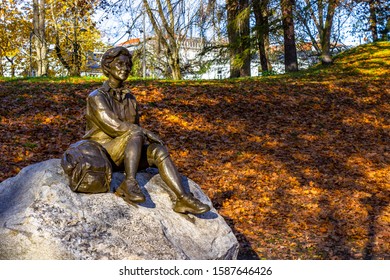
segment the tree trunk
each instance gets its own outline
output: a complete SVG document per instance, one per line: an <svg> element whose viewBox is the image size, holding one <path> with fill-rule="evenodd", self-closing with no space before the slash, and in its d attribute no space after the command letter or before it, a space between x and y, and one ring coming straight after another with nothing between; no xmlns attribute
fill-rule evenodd
<svg viewBox="0 0 390 280"><path fill-rule="evenodd" d="M70 72L70 76L78 77L81 76L81 59L80 50L80 46L77 41L73 43L72 63L71 66ZM75 40L77 40L76 37Z"/></svg>
<svg viewBox="0 0 390 280"><path fill-rule="evenodd" d="M230 77L232 78L250 76L250 37L249 14L249 0L226 0L227 14L228 24L227 22L230 56Z"/></svg>
<svg viewBox="0 0 390 280"><path fill-rule="evenodd" d="M172 77L175 80L179 80L182 78L181 73L180 64L179 59L178 52L174 52L176 53L173 55L171 55L169 65L171 69Z"/></svg>
<svg viewBox="0 0 390 280"><path fill-rule="evenodd" d="M235 64L237 49L238 51L239 39L239 35L235 26L235 21L237 14L238 5L237 1L231 0L226 0L227 14L227 28L229 44L230 64L230 78L236 78L240 76L240 74L239 67Z"/></svg>
<svg viewBox="0 0 390 280"><path fill-rule="evenodd" d="M79 13L76 9L74 13L73 24L73 41L72 66L70 75L78 77L81 76L81 67L82 61L81 63L80 45L78 42L78 36L77 34L79 26L78 25L78 21L77 17L81 15Z"/></svg>
<svg viewBox="0 0 390 280"><path fill-rule="evenodd" d="M249 0L241 0L240 2L242 9L243 14L244 13L248 13L244 17L242 21L242 25L240 29L242 30L241 37L241 41L242 41L240 50L242 55L243 65L241 68L240 72L240 76L243 77L250 77L251 75L251 49L250 26L250 11Z"/></svg>
<svg viewBox="0 0 390 280"><path fill-rule="evenodd" d="M370 29L372 36L373 42L377 41L378 39L377 21L376 12L376 0L369 0L370 19Z"/></svg>
<svg viewBox="0 0 390 280"><path fill-rule="evenodd" d="M33 24L34 42L36 50L37 70L37 76L47 76L48 61L47 56L47 51L48 53L45 31L45 0L33 0Z"/></svg>
<svg viewBox="0 0 390 280"><path fill-rule="evenodd" d="M14 61L15 57L10 58L7 56L5 57L11 65L10 67L11 69L11 77L15 77L16 67L15 63Z"/></svg>
<svg viewBox="0 0 390 280"><path fill-rule="evenodd" d="M337 4L336 1L338 0L330 0L328 4L328 6L325 24L320 37L321 49L321 61L323 65L328 65L333 63L333 60L331 54L331 41L330 43L334 15Z"/></svg>
<svg viewBox="0 0 390 280"><path fill-rule="evenodd" d="M321 46L322 51L321 54L321 61L323 65L328 65L333 63L333 59L330 50L330 40L324 39L323 41L322 39Z"/></svg>
<svg viewBox="0 0 390 280"><path fill-rule="evenodd" d="M259 53L261 68L263 72L270 71L269 64L268 54L266 49L267 39L269 35L268 11L268 6L269 0L252 0L253 8L256 24L256 36Z"/></svg>
<svg viewBox="0 0 390 280"><path fill-rule="evenodd" d="M60 42L58 35L59 34L56 34L56 38L55 51L57 57L61 63L66 69L69 73L71 72L71 68L70 66L62 55L61 49Z"/></svg>
<svg viewBox="0 0 390 280"><path fill-rule="evenodd" d="M0 55L0 77L4 77L4 67L2 62L2 58Z"/></svg>
<svg viewBox="0 0 390 280"><path fill-rule="evenodd" d="M271 52L270 40L269 33L269 25L268 27L268 31L265 35L265 50L267 57L267 59L268 71L272 71L273 69L272 65L270 61L269 56Z"/></svg>
<svg viewBox="0 0 390 280"><path fill-rule="evenodd" d="M331 54L331 39L333 20L336 8L340 4L340 0L325 0L327 1L320 0L316 1L317 9L313 9L313 2L309 0L305 0L306 5L301 10L297 12L297 17L302 23L306 30L308 35L312 42L313 46L316 50L320 56L322 64L326 65L332 63L333 61ZM318 36L319 40L317 40L317 37L309 23L310 19L314 24L318 32ZM325 16L325 7L327 11Z"/></svg>
<svg viewBox="0 0 390 280"><path fill-rule="evenodd" d="M176 34L174 16L174 12L171 0L166 0L167 7L167 11L164 10L161 0L156 0L157 8L157 12L163 24L159 24L156 20L154 13L151 8L147 0L142 0L146 13L147 13L158 39L161 44L165 50L166 58L169 66L171 70L172 78L178 80L182 79L180 67L179 49L179 45L176 41L181 34Z"/></svg>
<svg viewBox="0 0 390 280"><path fill-rule="evenodd" d="M381 35L381 40L386 41L390 40L389 39L388 33L390 32L390 17L388 17L384 28L381 33L382 37Z"/></svg>
<svg viewBox="0 0 390 280"><path fill-rule="evenodd" d="M282 19L284 36L284 49L285 67L285 71L288 72L298 71L298 66L296 49L295 36L294 24L293 19L293 0L281 0L282 15Z"/></svg>
<svg viewBox="0 0 390 280"><path fill-rule="evenodd" d="M13 61L11 64L11 77L15 77L16 71L16 67Z"/></svg>

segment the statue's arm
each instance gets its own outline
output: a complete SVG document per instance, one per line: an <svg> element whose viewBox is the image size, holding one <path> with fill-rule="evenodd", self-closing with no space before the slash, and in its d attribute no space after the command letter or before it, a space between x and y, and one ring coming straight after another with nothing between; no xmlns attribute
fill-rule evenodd
<svg viewBox="0 0 390 280"><path fill-rule="evenodd" d="M103 96L99 95L92 95L88 97L88 117L104 132L111 137L115 138L122 135L132 129L139 129L138 125L125 122L118 119L118 118L110 108Z"/></svg>

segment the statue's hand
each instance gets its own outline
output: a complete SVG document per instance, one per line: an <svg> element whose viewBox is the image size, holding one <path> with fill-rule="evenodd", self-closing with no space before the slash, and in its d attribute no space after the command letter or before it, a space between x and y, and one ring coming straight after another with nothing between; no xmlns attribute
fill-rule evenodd
<svg viewBox="0 0 390 280"><path fill-rule="evenodd" d="M143 129L145 135L148 139L150 142L159 143L159 144L164 145L164 143L157 135L150 131L146 129Z"/></svg>

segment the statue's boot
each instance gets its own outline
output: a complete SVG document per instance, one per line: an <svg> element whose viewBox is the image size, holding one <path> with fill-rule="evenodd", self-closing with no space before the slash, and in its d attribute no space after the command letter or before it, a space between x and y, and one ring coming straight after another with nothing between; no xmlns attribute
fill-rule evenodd
<svg viewBox="0 0 390 280"><path fill-rule="evenodd" d="M157 150L156 154L161 153L159 157L160 160L157 160L157 166L159 170L162 179L175 194L177 198L173 209L175 212L182 213L201 214L209 211L210 207L197 199L190 193L186 193L182 185L181 178L177 169L165 148L161 149L162 150Z"/></svg>
<svg viewBox="0 0 390 280"><path fill-rule="evenodd" d="M146 199L140 188L136 179L132 178L126 178L121 184L117 190L116 190L115 194L123 198L126 202L131 203L143 203Z"/></svg>
<svg viewBox="0 0 390 280"><path fill-rule="evenodd" d="M173 209L176 212L186 214L186 213L197 214L201 214L209 211L210 207L197 199L191 194L186 194L181 197L177 199L176 203Z"/></svg>

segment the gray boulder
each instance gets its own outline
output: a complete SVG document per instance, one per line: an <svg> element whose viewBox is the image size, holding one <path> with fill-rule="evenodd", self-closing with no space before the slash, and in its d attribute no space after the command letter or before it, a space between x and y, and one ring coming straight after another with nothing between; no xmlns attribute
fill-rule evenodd
<svg viewBox="0 0 390 280"><path fill-rule="evenodd" d="M122 199L112 193L124 177L122 173L114 173L110 193L98 194L81 194L72 192L68 186L68 181L60 165L60 160L53 159L26 167L17 176L0 183L0 259L117 259L160 259L236 259L238 252L238 241L227 224L214 208L209 212L201 215L185 215L174 212L172 208L171 194L154 168L137 175L137 179L148 199L145 203L137 206L128 204ZM203 202L211 205L210 200L193 181L183 177L183 181L193 194Z"/></svg>

